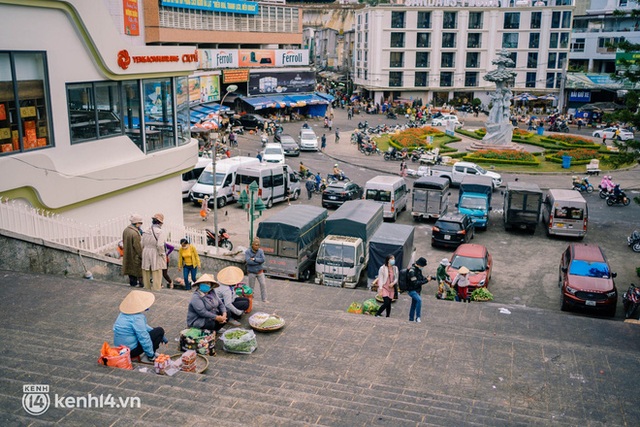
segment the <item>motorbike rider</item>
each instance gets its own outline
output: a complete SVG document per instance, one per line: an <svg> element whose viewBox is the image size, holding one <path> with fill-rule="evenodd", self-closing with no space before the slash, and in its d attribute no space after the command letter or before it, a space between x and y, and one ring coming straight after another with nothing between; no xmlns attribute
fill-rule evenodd
<svg viewBox="0 0 640 427"><path fill-rule="evenodd" d="M620 188L620 186L619 184L615 184L613 188L613 195L615 199L616 200L620 200L622 196L623 192Z"/></svg>
<svg viewBox="0 0 640 427"><path fill-rule="evenodd" d="M307 177L312 175L308 168L302 163L304 162L300 162L299 169L299 175L303 178L307 178Z"/></svg>
<svg viewBox="0 0 640 427"><path fill-rule="evenodd" d="M333 168L331 178L335 180L344 179L344 175L342 170L340 169L339 168L337 163L335 163Z"/></svg>
<svg viewBox="0 0 640 427"><path fill-rule="evenodd" d="M317 172L316 176L315 174L316 191L320 191L322 180L322 178L320 172Z"/></svg>
<svg viewBox="0 0 640 427"><path fill-rule="evenodd" d="M609 192L613 191L614 184L611 179L611 176L604 175L599 186L602 190Z"/></svg>

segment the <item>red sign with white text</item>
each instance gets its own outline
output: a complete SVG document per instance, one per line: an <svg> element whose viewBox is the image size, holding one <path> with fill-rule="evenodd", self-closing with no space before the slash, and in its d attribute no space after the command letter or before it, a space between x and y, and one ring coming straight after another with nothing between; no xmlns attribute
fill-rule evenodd
<svg viewBox="0 0 640 427"><path fill-rule="evenodd" d="M135 36L140 36L139 20L138 5L138 0L123 0L123 5L124 31L126 35Z"/></svg>

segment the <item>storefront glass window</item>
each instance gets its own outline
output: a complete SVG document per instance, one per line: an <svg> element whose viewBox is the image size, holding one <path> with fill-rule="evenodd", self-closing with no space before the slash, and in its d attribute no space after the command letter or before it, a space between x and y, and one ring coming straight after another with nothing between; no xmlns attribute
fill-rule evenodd
<svg viewBox="0 0 640 427"><path fill-rule="evenodd" d="M173 91L170 78L160 79L143 80L145 132L146 140L146 152L154 151L170 147L175 146L175 140L173 110Z"/></svg>
<svg viewBox="0 0 640 427"><path fill-rule="evenodd" d="M129 137L138 147L142 151L144 151L143 136L144 138L143 132L141 132L141 99L140 94L139 81L126 81L122 83L123 114L125 131Z"/></svg>
<svg viewBox="0 0 640 427"><path fill-rule="evenodd" d="M46 59L44 53L30 52L26 53L0 52L0 153L4 154L25 151L43 147L52 146L51 129L49 118L49 99L46 78Z"/></svg>
<svg viewBox="0 0 640 427"><path fill-rule="evenodd" d="M178 124L178 144L183 145L189 143L191 137L190 132L190 114L188 94L188 77L180 77L176 79L176 105Z"/></svg>

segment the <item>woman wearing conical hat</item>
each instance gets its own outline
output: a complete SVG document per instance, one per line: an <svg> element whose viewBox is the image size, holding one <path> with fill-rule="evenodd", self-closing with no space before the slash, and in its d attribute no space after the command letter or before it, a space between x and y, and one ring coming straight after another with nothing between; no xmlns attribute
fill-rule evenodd
<svg viewBox="0 0 640 427"><path fill-rule="evenodd" d="M114 337L114 346L124 345L130 348L130 354L132 358L145 354L151 362L155 359L156 351L161 343L167 343L163 328L159 327L153 328L148 325L146 317L144 313L153 305L155 298L153 293L140 290L132 290L119 305L120 313L115 322L113 327Z"/></svg>

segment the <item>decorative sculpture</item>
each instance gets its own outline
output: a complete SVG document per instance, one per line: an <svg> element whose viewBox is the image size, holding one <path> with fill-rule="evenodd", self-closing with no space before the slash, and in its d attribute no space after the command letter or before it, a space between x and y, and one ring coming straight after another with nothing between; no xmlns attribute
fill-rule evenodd
<svg viewBox="0 0 640 427"><path fill-rule="evenodd" d="M510 121L510 111L511 101L513 94L507 85L514 81L516 74L515 72L506 68L515 66L513 61L510 57L509 52L503 50L498 53L498 57L492 61L492 64L497 65L497 69L488 72L484 79L496 84L496 91L491 95L492 105L486 125L487 132L483 139L483 145L502 146L512 145L511 141L513 133L513 127Z"/></svg>

